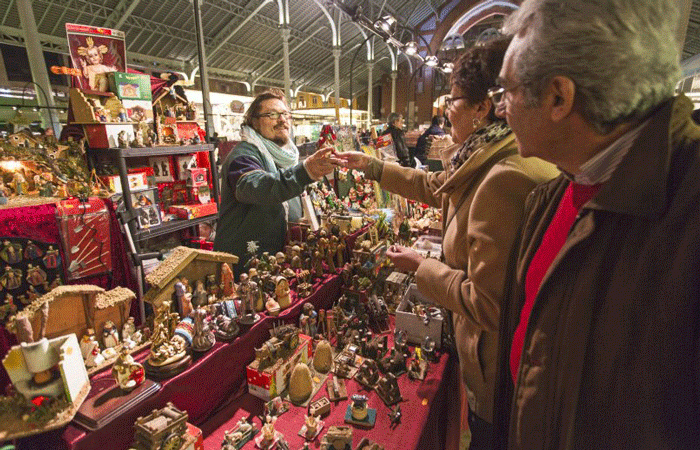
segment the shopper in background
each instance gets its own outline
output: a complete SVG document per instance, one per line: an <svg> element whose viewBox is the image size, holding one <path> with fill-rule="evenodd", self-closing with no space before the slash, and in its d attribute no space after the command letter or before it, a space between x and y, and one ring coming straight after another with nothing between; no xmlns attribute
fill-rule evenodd
<svg viewBox="0 0 700 450"><path fill-rule="evenodd" d="M418 138L415 150L411 156L417 158L424 166L427 162L427 146L430 136L443 136L445 133L444 129L445 119L441 116L434 116L431 122L431 126Z"/></svg>
<svg viewBox="0 0 700 450"><path fill-rule="evenodd" d="M245 123L241 129L241 142L227 156L223 163L221 171L221 183L222 191L217 234L214 244L214 250L228 252L239 256L240 260L236 270L237 275L243 267L248 241L257 241L260 251L267 251L273 254L283 249L288 221L295 222L303 215L299 197L305 186L329 173L342 162L334 157L334 147L321 148L303 162L299 162L299 152L290 138L291 116L284 94L278 90L270 90L258 95L245 113Z"/></svg>
<svg viewBox="0 0 700 450"><path fill-rule="evenodd" d="M505 388L496 404L510 409L497 414L501 449L700 449L700 277L700 130L691 119L693 104L683 95L674 98L674 87L680 76L676 29L680 21L675 2L664 0L526 0L510 18L505 29L514 35L500 77L506 114L523 156L536 156L556 164L566 174L536 189L528 200L519 257L514 272L517 276L511 308L503 313L499 386Z"/></svg>
<svg viewBox="0 0 700 450"><path fill-rule="evenodd" d="M403 131L404 121L402 115L395 113L391 113L388 118L387 123L388 126L383 135L390 134L392 138L396 156L400 165L406 167L415 167L415 161L411 158L409 150L406 145Z"/></svg>
<svg viewBox="0 0 700 450"><path fill-rule="evenodd" d="M495 83L508 42L504 38L471 49L458 60L451 79L451 97L447 101L447 113L452 123L452 138L457 144L447 148L442 155L444 171L432 172L402 167L359 153L338 155L348 161L348 167L363 170L368 178L380 181L381 188L443 209L443 261L422 257L411 249L395 246L386 252L399 270L416 272L416 280L419 291L432 301L452 311L455 337L460 363L462 386L462 418L468 415L472 449L490 448L499 315L504 298L504 286L509 255L521 222L525 198L535 185L552 178L558 173L554 167L535 158L524 159L518 155L514 137L506 123L494 115L494 108L487 92Z"/></svg>

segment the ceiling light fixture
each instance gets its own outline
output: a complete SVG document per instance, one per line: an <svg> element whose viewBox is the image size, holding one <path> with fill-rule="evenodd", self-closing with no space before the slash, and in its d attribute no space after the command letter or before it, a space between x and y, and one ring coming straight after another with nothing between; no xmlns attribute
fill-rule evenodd
<svg viewBox="0 0 700 450"><path fill-rule="evenodd" d="M396 19L390 15L386 15L374 22L374 27L376 31L381 31L390 36L391 36L395 33L397 26Z"/></svg>
<svg viewBox="0 0 700 450"><path fill-rule="evenodd" d="M418 52L418 46L416 42L414 41L410 41L405 44L404 45L402 49L405 54L411 56L416 55Z"/></svg>
<svg viewBox="0 0 700 450"><path fill-rule="evenodd" d="M432 55L428 55L425 59L425 65L429 66L430 67L436 67L438 64L438 59L436 56Z"/></svg>

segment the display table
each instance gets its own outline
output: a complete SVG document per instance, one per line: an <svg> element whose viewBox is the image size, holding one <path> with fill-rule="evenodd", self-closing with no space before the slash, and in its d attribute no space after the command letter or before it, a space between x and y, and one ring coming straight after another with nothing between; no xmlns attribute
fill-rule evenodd
<svg viewBox="0 0 700 450"><path fill-rule="evenodd" d="M254 348L259 346L269 338L269 331L276 322L295 323L305 302L312 302L316 308L329 308L340 295L341 279L336 275L328 275L316 284L314 293L306 300L292 299L295 303L276 318L263 315L262 319L231 343L218 342L213 348L196 360L194 364L183 373L161 382L162 389L135 408L120 416L96 431L88 432L77 425L71 424L63 430L45 433L20 442L19 448L34 449L103 449L107 441L111 450L128 449L133 437L133 425L137 418L149 414L153 409L162 408L168 400L179 408L188 412L190 423L201 424L242 394L246 388L246 365L254 359ZM89 398L115 385L109 370L96 375L91 379L92 387ZM148 355L148 349L135 356L142 363Z"/></svg>
<svg viewBox="0 0 700 450"><path fill-rule="evenodd" d="M223 435L242 415L262 414L263 402L247 393L245 365L254 359L254 348L260 346L269 336L269 331L276 322L295 323L306 301L313 303L316 308L329 308L340 295L342 281L338 275L331 275L317 283L313 294L305 300L294 299L293 305L276 318L265 316L248 331L229 343L218 343L184 372L170 379L161 382L162 387L157 393L96 431L89 432L72 423L65 428L23 440L18 443L18 449L73 449L94 450L98 449L127 450L133 438L133 425L138 417L147 415L154 409L162 408L168 400L189 413L189 422L201 427L206 438L205 449L219 449ZM390 420L386 414L389 410L374 392L367 392L370 407L377 409L377 425L371 430L355 430L355 443L364 435L379 440L387 449L434 448L445 448L447 421L441 419L450 406L450 392L456 392L456 364L444 354L438 363L432 364L427 379L421 382L408 380L405 375L399 378L402 393L408 401L401 403L403 415L402 424L393 430L389 429ZM301 446L302 438L296 435L303 421L304 408L294 408L283 416L278 425L294 449ZM108 371L92 377L91 397L115 385ZM330 424L342 424L345 407L342 403L331 408L331 415L325 420ZM363 392L355 381L348 381L348 394ZM147 356L147 350L136 356L142 362ZM253 448L250 442L246 448Z"/></svg>

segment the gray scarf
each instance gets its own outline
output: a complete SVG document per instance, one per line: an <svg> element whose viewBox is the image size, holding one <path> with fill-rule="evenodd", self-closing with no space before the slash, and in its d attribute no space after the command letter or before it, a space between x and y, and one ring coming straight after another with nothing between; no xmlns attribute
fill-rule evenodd
<svg viewBox="0 0 700 450"><path fill-rule="evenodd" d="M242 125L241 130L241 140L256 146L270 164L283 169L296 165L299 161L299 152L296 146L291 140L285 145L281 147L275 143L259 134L252 128L246 125Z"/></svg>

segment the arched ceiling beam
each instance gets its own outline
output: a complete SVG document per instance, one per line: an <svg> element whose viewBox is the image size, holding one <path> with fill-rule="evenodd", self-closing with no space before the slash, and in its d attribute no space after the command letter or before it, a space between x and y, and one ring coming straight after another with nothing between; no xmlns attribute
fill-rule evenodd
<svg viewBox="0 0 700 450"><path fill-rule="evenodd" d="M276 59L268 60L268 62L275 61L271 64L268 64L266 68L260 67L253 72L257 73L261 73L255 78L255 82L256 81L262 78L270 72L275 68L282 63L281 57L280 59L278 54ZM318 27L304 40L298 43L294 48L290 49L290 54L300 48L310 39L316 34L324 29L323 27Z"/></svg>
<svg viewBox="0 0 700 450"><path fill-rule="evenodd" d="M112 13L106 20L106 27L115 29L119 29L126 21L131 15L134 10L139 4L141 0L120 0L118 4L114 9Z"/></svg>
<svg viewBox="0 0 700 450"><path fill-rule="evenodd" d="M263 0L257 8L252 13L236 24L235 25L233 19L212 38L213 46L211 49L206 51L207 61L210 61L212 56L224 47L224 46L236 33L259 13L262 8L273 0ZM194 63L197 58L195 57L189 62Z"/></svg>
<svg viewBox="0 0 700 450"><path fill-rule="evenodd" d="M331 28L332 38L332 43L333 49L339 45L339 35L338 28L333 18L325 6L318 0L313 0L321 10L328 20Z"/></svg>

